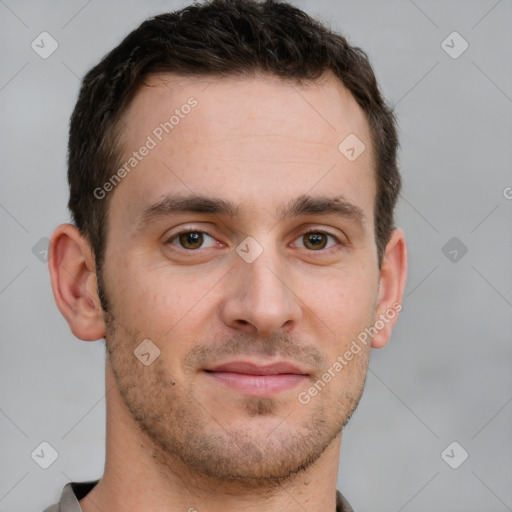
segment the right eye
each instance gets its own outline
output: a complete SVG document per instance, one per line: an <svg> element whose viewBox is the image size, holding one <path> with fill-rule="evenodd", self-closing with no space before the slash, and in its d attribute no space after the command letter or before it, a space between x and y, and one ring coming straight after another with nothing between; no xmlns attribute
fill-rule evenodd
<svg viewBox="0 0 512 512"><path fill-rule="evenodd" d="M188 250L194 250L216 246L216 241L213 237L202 231L187 230L189 231L183 231L171 237L166 243ZM206 243L208 245L202 245Z"/></svg>

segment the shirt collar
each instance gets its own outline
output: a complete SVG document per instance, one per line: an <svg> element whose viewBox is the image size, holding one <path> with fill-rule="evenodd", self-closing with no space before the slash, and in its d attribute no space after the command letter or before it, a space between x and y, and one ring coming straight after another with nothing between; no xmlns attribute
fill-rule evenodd
<svg viewBox="0 0 512 512"><path fill-rule="evenodd" d="M100 480L93 480L95 481L79 482L70 482L64 486L61 496L58 512L83 512L78 501L87 495ZM336 492L336 512L355 512L351 506L338 490Z"/></svg>

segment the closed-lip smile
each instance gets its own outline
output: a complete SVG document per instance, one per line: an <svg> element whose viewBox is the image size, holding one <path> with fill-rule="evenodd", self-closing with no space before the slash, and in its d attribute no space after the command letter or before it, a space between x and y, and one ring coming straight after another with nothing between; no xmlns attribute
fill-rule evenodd
<svg viewBox="0 0 512 512"><path fill-rule="evenodd" d="M267 396L291 389L308 378L308 373L291 363L284 361L280 361L267 364L262 364L249 361L232 361L204 369L207 375L224 385L244 394L254 396Z"/></svg>

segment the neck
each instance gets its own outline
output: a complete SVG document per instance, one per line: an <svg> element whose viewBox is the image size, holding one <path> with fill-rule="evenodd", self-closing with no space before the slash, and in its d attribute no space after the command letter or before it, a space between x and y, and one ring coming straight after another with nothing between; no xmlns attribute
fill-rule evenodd
<svg viewBox="0 0 512 512"><path fill-rule="evenodd" d="M203 512L232 512L242 510L249 512L312 510L335 511L337 475L341 442L341 434L328 446L319 459L305 470L282 481L225 482L190 470L184 463L178 460L169 461L169 455L161 453L160 449L141 431L122 400L107 358L106 372L107 406L106 459L104 474L100 481L88 495L80 501L83 512L96 512L103 509L112 512L125 512L129 510L139 510L143 512Z"/></svg>

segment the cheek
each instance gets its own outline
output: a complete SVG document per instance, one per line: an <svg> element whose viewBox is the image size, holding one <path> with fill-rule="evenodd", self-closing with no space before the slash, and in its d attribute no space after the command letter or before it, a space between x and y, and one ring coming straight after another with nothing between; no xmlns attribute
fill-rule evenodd
<svg viewBox="0 0 512 512"><path fill-rule="evenodd" d="M201 325L198 318L211 301L207 297L220 279L215 272L191 275L190 269L173 268L167 267L165 263L153 268L144 268L141 262L137 263L136 258L132 258L119 267L123 269L113 273L109 283L109 293L116 318L120 321L132 327L132 332L138 332L151 339L162 340L181 332L196 329Z"/></svg>
<svg viewBox="0 0 512 512"><path fill-rule="evenodd" d="M309 280L303 275L302 282L302 292L299 296L307 307L324 322L325 328L333 330L337 338L347 335L353 335L355 330L365 329L373 317L377 295L377 277L367 271L355 272L340 268L337 272L330 272L321 279L317 278Z"/></svg>
<svg viewBox="0 0 512 512"><path fill-rule="evenodd" d="M332 388L332 393L342 393L344 400L348 399L342 391L339 383L344 382L343 386L347 387L347 394L351 396L352 390L362 385L366 371L370 345L361 341L361 333L365 333L365 329L371 326L374 315L376 296L376 289L368 277L359 278L346 276L329 280L328 286L311 295L307 302L304 311L310 310L310 320L315 326L318 347L324 354L328 367L336 377L332 379L337 382ZM340 363L338 356L343 357Z"/></svg>

